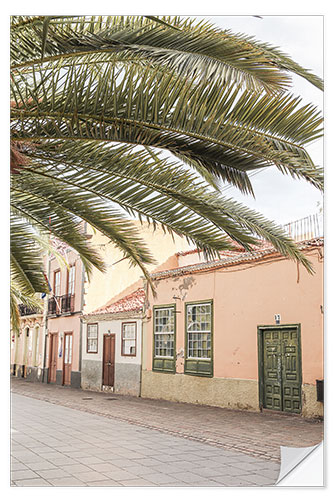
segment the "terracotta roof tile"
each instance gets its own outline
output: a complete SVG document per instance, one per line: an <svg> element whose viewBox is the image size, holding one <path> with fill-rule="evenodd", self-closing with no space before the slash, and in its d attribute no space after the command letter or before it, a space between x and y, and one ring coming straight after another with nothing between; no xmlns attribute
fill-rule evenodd
<svg viewBox="0 0 333 500"><path fill-rule="evenodd" d="M112 304L107 305L97 309L90 313L90 315L109 314L124 312L138 312L142 311L145 298L145 293L143 288L139 288L139 289L128 295L120 299Z"/></svg>
<svg viewBox="0 0 333 500"><path fill-rule="evenodd" d="M221 258L228 256L238 255L241 253L247 253L246 249L241 245L236 242L232 242L232 248L231 248L227 250L220 251L219 254ZM270 243L265 240L261 240L263 241L259 241L256 245L252 245L253 250L260 250L272 245ZM203 253L203 251L198 249L191 249L193 250L181 251L176 253L177 256L185 256L193 254L202 253ZM218 260L220 259L216 259L214 260Z"/></svg>
<svg viewBox="0 0 333 500"><path fill-rule="evenodd" d="M163 279L174 276L194 273L207 270L207 271L231 265L235 265L253 261L258 261L272 254L278 254L277 250L268 242L263 242L262 246L257 250L250 252L231 252L231 255L225 255L220 260L201 262L203 263L194 264L177 268L154 273L151 273L151 277L155 280ZM323 238L316 238L296 243L300 250L318 246L323 246L324 242Z"/></svg>

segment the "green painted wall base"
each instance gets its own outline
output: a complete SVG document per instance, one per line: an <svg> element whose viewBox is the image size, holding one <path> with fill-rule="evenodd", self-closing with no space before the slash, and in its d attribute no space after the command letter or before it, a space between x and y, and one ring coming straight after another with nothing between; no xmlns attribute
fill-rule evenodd
<svg viewBox="0 0 333 500"><path fill-rule="evenodd" d="M141 396L145 398L158 399L162 399L171 401L214 406L233 409L253 411L260 411L259 404L258 381L254 380L197 377L180 374L174 374L160 373L144 370L142 371L142 385ZM311 385L302 385L302 416L309 418L319 418L323 416L323 404L316 401L316 387Z"/></svg>

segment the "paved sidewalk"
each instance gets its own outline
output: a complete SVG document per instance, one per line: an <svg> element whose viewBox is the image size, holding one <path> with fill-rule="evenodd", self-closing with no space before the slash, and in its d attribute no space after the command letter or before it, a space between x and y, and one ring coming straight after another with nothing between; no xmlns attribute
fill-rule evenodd
<svg viewBox="0 0 333 500"><path fill-rule="evenodd" d="M147 429L156 430L164 433L165 440L168 435L184 437L194 442L202 442L225 450L236 451L251 456L279 463L280 459L280 446L301 447L312 446L319 443L323 438L323 422L304 419L297 415L292 415L277 413L259 413L231 410L219 408L122 396L108 393L98 393L45 384L28 382L24 380L12 378L12 392L93 414L115 419L119 422L125 422L135 424Z"/></svg>
<svg viewBox="0 0 333 500"><path fill-rule="evenodd" d="M12 464L11 481L13 486L170 486L196 487L243 486L265 486L274 485L279 474L279 465L271 461L254 458L241 453L232 452L206 444L178 437L140 426L68 408L17 394L12 395Z"/></svg>

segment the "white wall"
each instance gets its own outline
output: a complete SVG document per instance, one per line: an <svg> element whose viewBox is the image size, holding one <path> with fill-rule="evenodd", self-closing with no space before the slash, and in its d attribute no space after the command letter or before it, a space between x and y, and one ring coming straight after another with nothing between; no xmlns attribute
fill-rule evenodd
<svg viewBox="0 0 333 500"><path fill-rule="evenodd" d="M112 333L115 334L115 363L141 364L141 346L142 324L142 320L137 318L127 318L125 319L95 321L89 321L88 323L98 323L98 353L87 353L87 323L83 324L82 336L82 360L103 361L103 338L104 334ZM136 322L137 341L136 344L136 356L121 356L121 325L126 322Z"/></svg>

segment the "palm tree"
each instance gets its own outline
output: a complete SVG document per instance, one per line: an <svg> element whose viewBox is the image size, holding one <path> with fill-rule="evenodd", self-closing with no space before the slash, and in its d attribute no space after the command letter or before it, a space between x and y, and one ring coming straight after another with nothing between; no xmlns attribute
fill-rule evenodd
<svg viewBox="0 0 333 500"><path fill-rule="evenodd" d="M279 227L259 214L224 196L221 192L222 183L230 183L245 193L253 194L249 173L274 165L285 174L304 179L321 190L323 185L322 170L314 165L305 147L321 135L322 117L312 104L304 105L288 91L293 72L322 89L322 81L277 49L248 37L221 30L209 24L186 19L148 16L144 17L13 16L11 28L11 259L12 281L16 291L13 295L13 312L17 301L17 289L26 296L47 290L40 257L40 235L52 234L79 252L89 274L93 266L103 269L101 258L89 245L79 223L85 221L106 235L124 254L132 265L139 265L149 281L146 265L152 262L152 257L130 219L134 217L161 225L167 230L184 236L211 256L230 246L232 239L250 250L259 235L268 240L283 254L302 263L311 272L311 264Z"/></svg>

